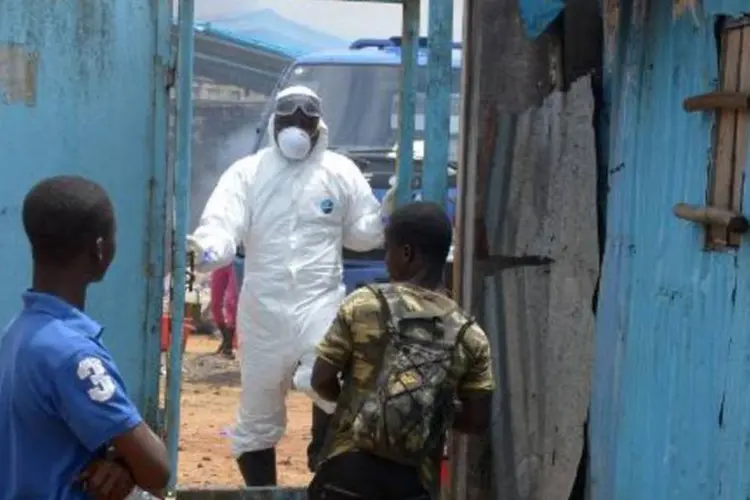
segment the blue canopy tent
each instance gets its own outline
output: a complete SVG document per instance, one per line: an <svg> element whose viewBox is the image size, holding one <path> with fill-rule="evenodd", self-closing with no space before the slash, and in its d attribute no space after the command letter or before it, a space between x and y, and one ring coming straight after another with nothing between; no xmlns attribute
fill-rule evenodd
<svg viewBox="0 0 750 500"><path fill-rule="evenodd" d="M348 41L312 29L284 18L269 8L257 11L243 12L232 16L213 19L203 19L196 22L195 41L195 75L199 78L208 78L226 85L235 85L268 95L272 90L280 74L295 58L314 51L347 47Z"/></svg>
<svg viewBox="0 0 750 500"><path fill-rule="evenodd" d="M249 44L291 58L295 58L308 53L316 51L348 47L349 41L313 29L285 18L271 9L263 9L255 11L207 20L201 23L205 29L221 36L226 36L245 44Z"/></svg>

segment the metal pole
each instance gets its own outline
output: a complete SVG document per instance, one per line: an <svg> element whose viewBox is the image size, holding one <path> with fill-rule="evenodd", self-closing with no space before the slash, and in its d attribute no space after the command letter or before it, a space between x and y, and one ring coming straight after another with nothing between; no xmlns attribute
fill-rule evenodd
<svg viewBox="0 0 750 500"><path fill-rule="evenodd" d="M454 297L464 310L471 311L473 304L472 300L474 257L476 202L477 188L476 184L477 162L475 145L477 134L478 88L476 84L476 63L478 50L481 46L475 27L474 17L478 4L472 0L466 0L464 4L463 21L463 39L459 155L459 166L458 185L459 201L456 205L456 222L459 239L457 243L454 264ZM448 500L464 500L468 498L468 468L469 438L465 435L454 433L450 442L451 482Z"/></svg>
<svg viewBox="0 0 750 500"><path fill-rule="evenodd" d="M452 88L453 12L453 0L431 0L429 6L427 85L425 109L425 155L423 171L423 196L425 200L444 204L447 187L447 169L449 157L451 92Z"/></svg>
<svg viewBox="0 0 750 500"><path fill-rule="evenodd" d="M399 133L398 160L396 202L397 206L401 206L411 201L412 191L413 163L413 141L415 128L416 94L418 64L417 60L419 45L420 0L403 0L403 17L402 44L401 48L402 70L401 85L399 97Z"/></svg>
<svg viewBox="0 0 750 500"><path fill-rule="evenodd" d="M185 291L187 267L186 249L187 219L189 211L189 196L191 169L191 150L193 113L192 92L194 44L194 0L179 0L179 27L176 98L177 109L176 120L176 149L174 175L174 227L172 271L171 334L167 373L166 417L167 433L167 447L173 474L170 480L170 489L174 489L177 481L178 451L179 445L183 328L185 305Z"/></svg>

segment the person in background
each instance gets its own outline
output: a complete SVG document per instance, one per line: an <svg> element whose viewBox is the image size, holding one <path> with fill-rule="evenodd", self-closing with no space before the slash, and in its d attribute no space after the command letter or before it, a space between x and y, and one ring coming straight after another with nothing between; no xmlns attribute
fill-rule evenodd
<svg viewBox="0 0 750 500"><path fill-rule="evenodd" d="M237 299L238 291L235 277L233 264L230 264L214 271L211 276L211 309L212 315L221 335L221 343L216 353L230 359L234 359L233 347L235 332L235 322L237 307Z"/></svg>
<svg viewBox="0 0 750 500"><path fill-rule="evenodd" d="M487 427L494 380L491 370L490 344L483 330L443 293L443 276L451 241L451 222L440 205L419 202L407 205L395 211L386 230L386 264L392 283L359 288L346 298L329 330L317 348L318 355L313 369L312 386L323 399L337 404L321 456L322 461L308 489L309 500L342 500L355 498L365 500L417 500L437 498L439 479L436 474L443 451L446 432L451 428L462 432L482 433Z"/></svg>
<svg viewBox="0 0 750 500"><path fill-rule="evenodd" d="M103 279L115 255L115 216L111 201L102 187L81 177L61 176L46 179L34 186L24 199L22 211L23 224L30 243L33 264L31 288L23 294L23 308L0 335L0 457L0 500L39 499L124 499L135 486L160 497L170 477L166 447L144 422L128 396L115 363L102 342L103 327L84 312L88 286Z"/></svg>
<svg viewBox="0 0 750 500"><path fill-rule="evenodd" d="M345 293L342 277L342 247L361 252L379 247L383 241L383 220L388 214L391 201L384 201L382 210L363 174L351 160L328 149L328 130L322 118L320 98L309 88L296 86L282 90L275 98L273 115L269 122L270 146L236 162L223 174L208 201L197 229L188 239L188 247L196 256L195 260L198 271L208 271L229 265L239 244L244 243L245 258L243 284L239 299L237 329L240 338L241 398L238 420L233 439L233 451L247 486L275 485L277 481L275 448L284 433L286 425L286 397L302 359L314 349L333 319ZM327 425L327 419L318 419L314 424L324 429Z"/></svg>

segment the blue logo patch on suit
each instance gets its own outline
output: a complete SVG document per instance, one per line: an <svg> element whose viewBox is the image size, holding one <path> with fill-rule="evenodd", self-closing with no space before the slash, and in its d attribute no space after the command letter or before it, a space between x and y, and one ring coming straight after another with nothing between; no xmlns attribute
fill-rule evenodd
<svg viewBox="0 0 750 500"><path fill-rule="evenodd" d="M332 200L328 198L324 199L320 202L320 208L323 213L327 215L328 214L332 213L334 206L334 204Z"/></svg>

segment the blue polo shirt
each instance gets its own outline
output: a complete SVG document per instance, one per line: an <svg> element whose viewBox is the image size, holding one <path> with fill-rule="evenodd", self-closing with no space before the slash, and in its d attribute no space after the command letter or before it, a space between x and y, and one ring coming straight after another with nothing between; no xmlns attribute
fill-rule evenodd
<svg viewBox="0 0 750 500"><path fill-rule="evenodd" d="M0 334L0 500L35 499L41 500L88 499L74 479L113 439L138 425L142 421L138 411L127 397L121 377L111 357L100 341L102 327L82 312L56 297L27 291L23 296L24 309Z"/></svg>

